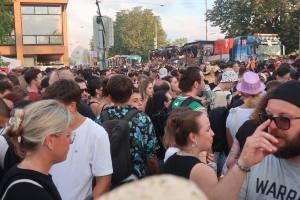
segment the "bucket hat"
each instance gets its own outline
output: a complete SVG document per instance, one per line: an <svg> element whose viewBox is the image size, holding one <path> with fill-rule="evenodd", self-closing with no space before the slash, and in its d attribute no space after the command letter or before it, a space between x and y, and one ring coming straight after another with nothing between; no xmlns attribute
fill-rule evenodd
<svg viewBox="0 0 300 200"><path fill-rule="evenodd" d="M237 88L238 91L247 94L252 95L256 95L260 93L265 90L266 86L261 82L259 77L258 74L257 74L253 72L246 72L243 76L243 77L240 83L238 83Z"/></svg>
<svg viewBox="0 0 300 200"><path fill-rule="evenodd" d="M222 74L222 78L220 82L223 83L230 83L235 82L239 80L238 77L237 73L231 70L230 71L226 71Z"/></svg>

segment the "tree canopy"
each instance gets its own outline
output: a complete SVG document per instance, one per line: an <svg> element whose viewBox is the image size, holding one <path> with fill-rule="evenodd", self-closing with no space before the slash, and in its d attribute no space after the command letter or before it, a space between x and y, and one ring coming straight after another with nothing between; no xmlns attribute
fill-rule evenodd
<svg viewBox="0 0 300 200"><path fill-rule="evenodd" d="M223 0L216 0L212 9L208 11L208 20L212 22L213 26L217 26L220 27L221 31L229 37L245 35L250 35L256 33L278 33L282 42L287 48L287 52L295 51L298 47L299 33L298 34L300 23L300 9L299 0Z"/></svg>
<svg viewBox="0 0 300 200"><path fill-rule="evenodd" d="M142 9L142 7L136 7L131 10L123 10L117 13L116 20L114 24L114 46L112 50L112 54L123 54L128 55L133 54L137 54L147 58L148 52L152 49L154 49L155 30L157 25L158 41L158 47L166 46L166 34L162 27L159 17L155 16L151 9Z"/></svg>
<svg viewBox="0 0 300 200"><path fill-rule="evenodd" d="M7 5L12 5L11 2L11 0L0 0L0 38L0 44L6 44L11 42L11 38L9 36L13 28L13 16L11 11L9 10L9 6Z"/></svg>
<svg viewBox="0 0 300 200"><path fill-rule="evenodd" d="M167 45L170 46L174 46L172 45L177 46L182 46L188 42L188 39L186 38L178 38L176 39L172 41L173 40L167 41Z"/></svg>

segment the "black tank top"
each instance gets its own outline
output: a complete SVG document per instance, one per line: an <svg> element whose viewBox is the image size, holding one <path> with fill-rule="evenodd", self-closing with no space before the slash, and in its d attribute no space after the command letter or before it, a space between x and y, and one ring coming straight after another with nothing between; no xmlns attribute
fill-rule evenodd
<svg viewBox="0 0 300 200"><path fill-rule="evenodd" d="M190 177L190 175L192 168L197 164L202 162L198 159L194 157L190 156L180 156L176 154L175 154L169 158L166 162L164 166L164 173L166 174L170 174L182 177L189 179Z"/></svg>

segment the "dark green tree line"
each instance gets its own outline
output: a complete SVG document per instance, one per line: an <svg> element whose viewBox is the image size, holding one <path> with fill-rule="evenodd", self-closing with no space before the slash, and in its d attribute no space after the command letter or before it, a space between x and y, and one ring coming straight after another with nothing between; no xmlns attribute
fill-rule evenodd
<svg viewBox="0 0 300 200"><path fill-rule="evenodd" d="M10 0L0 0L0 45L9 43L9 41L7 41L12 39L9 37L8 36L11 32L13 29L13 17L12 13L9 8L9 5L12 5L12 1Z"/></svg>

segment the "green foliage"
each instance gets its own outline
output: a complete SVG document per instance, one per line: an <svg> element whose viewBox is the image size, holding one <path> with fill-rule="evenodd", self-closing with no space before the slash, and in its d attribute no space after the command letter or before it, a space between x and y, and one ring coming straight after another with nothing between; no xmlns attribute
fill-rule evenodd
<svg viewBox="0 0 300 200"><path fill-rule="evenodd" d="M7 36L11 33L11 32L13 29L13 16L11 12L9 10L9 5L12 5L12 1L10 0L0 0L0 44L9 44L13 42L11 38Z"/></svg>
<svg viewBox="0 0 300 200"><path fill-rule="evenodd" d="M297 49L299 36L298 32L300 24L300 9L299 0L216 0L213 9L208 11L208 20L212 22L214 26L219 26L222 32L231 37L242 35L250 35L256 33L278 33L283 43L287 48L287 53L292 52Z"/></svg>
<svg viewBox="0 0 300 200"><path fill-rule="evenodd" d="M0 68L2 67L6 67L11 63L7 62L4 62L2 58L0 56Z"/></svg>
<svg viewBox="0 0 300 200"><path fill-rule="evenodd" d="M180 38L176 39L172 41L171 40L167 42L167 46L182 46L188 42L188 39L186 38Z"/></svg>
<svg viewBox="0 0 300 200"><path fill-rule="evenodd" d="M114 46L109 54L110 55L122 54L126 55L135 54L143 56L143 58L148 58L148 52L152 49L154 49L155 27L157 24L158 42L158 47L166 46L166 34L161 25L159 17L154 16L152 10L148 9L143 9L140 7L136 7L131 10L123 10L117 13L116 20L114 24Z"/></svg>

